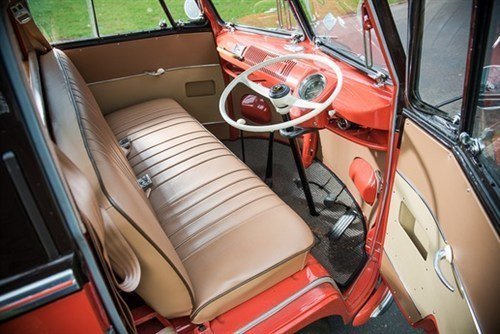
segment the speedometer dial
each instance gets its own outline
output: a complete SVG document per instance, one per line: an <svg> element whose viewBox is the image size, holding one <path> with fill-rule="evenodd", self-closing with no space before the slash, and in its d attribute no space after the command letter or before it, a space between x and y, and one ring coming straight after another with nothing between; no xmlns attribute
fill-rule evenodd
<svg viewBox="0 0 500 334"><path fill-rule="evenodd" d="M326 78L321 74L314 74L305 78L300 85L298 93L300 98L309 101L314 99L318 97L322 93L326 86Z"/></svg>

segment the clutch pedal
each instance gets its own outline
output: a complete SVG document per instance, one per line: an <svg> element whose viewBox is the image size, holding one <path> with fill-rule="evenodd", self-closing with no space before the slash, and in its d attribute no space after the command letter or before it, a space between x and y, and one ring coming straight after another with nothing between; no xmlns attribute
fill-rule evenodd
<svg viewBox="0 0 500 334"><path fill-rule="evenodd" d="M332 241L337 241L344 233L347 229L355 220L358 216L357 212L356 211L351 209L342 216L339 219L327 234L327 237Z"/></svg>

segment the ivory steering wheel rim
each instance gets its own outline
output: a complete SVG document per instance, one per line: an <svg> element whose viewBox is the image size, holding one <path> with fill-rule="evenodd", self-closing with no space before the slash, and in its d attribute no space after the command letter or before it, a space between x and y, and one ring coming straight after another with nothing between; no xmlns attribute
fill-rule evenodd
<svg viewBox="0 0 500 334"><path fill-rule="evenodd" d="M338 65L332 60L326 57L313 54L291 54L270 59L255 65L240 74L229 83L221 95L219 102L219 108L222 118L230 125L241 130L251 132L273 132L292 127L307 121L318 115L326 109L331 106L341 90L343 82L343 75ZM293 96L294 102L289 108L293 106L312 110L297 118L287 121L270 125L247 125L243 123L239 123L227 115L226 102L230 94L237 84L242 83L260 95L269 98L269 89L248 79L248 76L256 71L273 64L294 59L303 59L316 61L327 65L335 72L337 79L336 87L327 99L321 103L304 100Z"/></svg>

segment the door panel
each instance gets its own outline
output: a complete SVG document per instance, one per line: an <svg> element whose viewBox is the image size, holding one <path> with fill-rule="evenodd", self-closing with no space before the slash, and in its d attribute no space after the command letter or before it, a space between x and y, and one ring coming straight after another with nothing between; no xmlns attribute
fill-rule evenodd
<svg viewBox="0 0 500 334"><path fill-rule="evenodd" d="M191 67L183 67L166 70L164 74L158 77L142 74L89 84L89 86L101 108L104 114L135 104L149 100L164 97L173 98L202 123L222 121L218 108L219 97L224 89L224 83L220 67L217 63L211 65L202 65Z"/></svg>
<svg viewBox="0 0 500 334"><path fill-rule="evenodd" d="M388 222L385 249L388 259L396 269L399 278L410 294L413 301L421 316L433 315L438 321L438 325L441 333L456 332L475 333L475 328L472 317L464 300L457 289L453 292L449 291L442 283L437 276L433 266L434 256L446 244L440 232L437 224L431 212L420 196L404 178L398 173L395 179ZM456 287L455 281L451 266L447 261L440 261L440 267L446 280Z"/></svg>
<svg viewBox="0 0 500 334"><path fill-rule="evenodd" d="M101 108L105 114L115 110L155 98L173 98L202 123L218 122L222 120L218 111L218 103L220 95L224 87L224 82L215 45L213 36L211 32L199 32L178 34L77 48L65 51L82 74L95 96ZM163 74L156 76L144 73L153 72L160 68L166 70Z"/></svg>
<svg viewBox="0 0 500 334"><path fill-rule="evenodd" d="M495 305L498 298L498 279L500 272L498 264L498 256L500 249L498 236L453 154L445 147L411 121L407 120L405 124L390 208L386 238L384 247L387 258L382 264L382 272L384 277L392 265L406 291L423 318L432 313L436 319L439 331L443 333L454 332L473 332L475 328L472 316L467 305L468 300L484 332L490 332L498 324ZM434 269L433 262L437 251L446 244L450 245L453 252L453 268L443 259L439 264L444 276L455 288L455 292L449 291L439 279ZM456 286L464 288L466 299L460 291Z"/></svg>
<svg viewBox="0 0 500 334"><path fill-rule="evenodd" d="M189 66L219 63L213 36L211 32L202 32L200 33L193 33L175 34L158 37L141 39L122 42L104 44L66 50L65 53L69 56L83 76L87 83L92 83L117 78L140 74L147 70L154 70L160 67L165 69Z"/></svg>

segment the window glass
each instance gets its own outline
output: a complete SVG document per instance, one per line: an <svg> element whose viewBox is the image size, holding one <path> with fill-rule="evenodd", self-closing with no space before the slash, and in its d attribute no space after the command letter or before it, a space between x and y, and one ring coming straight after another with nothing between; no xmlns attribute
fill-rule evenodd
<svg viewBox="0 0 500 334"><path fill-rule="evenodd" d="M62 0L58 1L48 0L29 0L29 8L38 26L49 42L58 42L96 37L96 34L91 19L89 7L89 1L85 0Z"/></svg>
<svg viewBox="0 0 500 334"><path fill-rule="evenodd" d="M418 90L421 100L443 111L452 118L459 113L461 108L467 52L469 40L470 22L472 7L472 1L466 0L426 0L425 5L425 15L420 65L420 69Z"/></svg>
<svg viewBox="0 0 500 334"><path fill-rule="evenodd" d="M160 21L167 23L166 16L158 0L61 0L57 1L51 0L29 0L29 7L36 23L40 28L42 32L51 43L69 41L97 37L160 29ZM180 0L172 1L179 4ZM95 11L95 22L94 19L94 9Z"/></svg>
<svg viewBox="0 0 500 334"><path fill-rule="evenodd" d="M345 54L349 57L354 58L360 62L366 64L363 30L362 13L361 6L364 0L338 0L334 1L314 0L300 0L301 5L305 12L310 25L313 30L316 37L321 39L324 43ZM371 31L371 41L372 59L368 59L368 66L383 69L387 68L385 64L378 41L373 31ZM370 45L368 37L366 45Z"/></svg>
<svg viewBox="0 0 500 334"><path fill-rule="evenodd" d="M177 22L181 21L185 23L190 22L190 20L187 16L184 9L185 0L165 0L165 2L174 20Z"/></svg>
<svg viewBox="0 0 500 334"><path fill-rule="evenodd" d="M407 52L407 43L408 39L407 34L408 36L407 30L408 31L407 27L408 17L408 0L393 0L389 1L391 13L393 17L399 36L405 52Z"/></svg>
<svg viewBox="0 0 500 334"><path fill-rule="evenodd" d="M24 206L10 177L3 160L0 165L0 206L0 280L16 275L40 265L44 264L48 259L45 251L41 243L25 210ZM0 103L5 103L2 95L0 92Z"/></svg>
<svg viewBox="0 0 500 334"><path fill-rule="evenodd" d="M298 24L294 16L289 7L288 1L278 0L214 0L212 1L220 17L226 22L230 22L235 24L270 30L299 32Z"/></svg>
<svg viewBox="0 0 500 334"><path fill-rule="evenodd" d="M112 35L158 29L160 21L165 19L166 16L158 0L94 0L97 24L99 29L100 36Z"/></svg>
<svg viewBox="0 0 500 334"><path fill-rule="evenodd" d="M494 177L496 184L500 184L500 2L497 1L492 20L488 37L487 48L483 70L478 102L474 122L473 137L480 138L485 147L479 157L481 161Z"/></svg>

